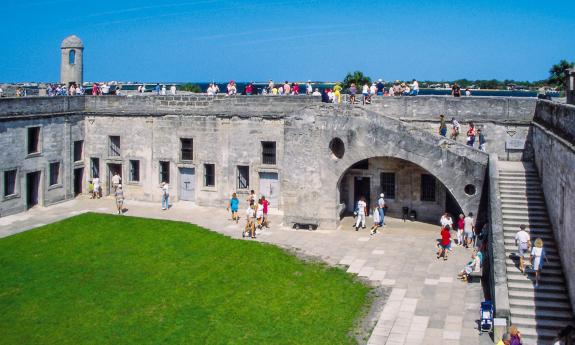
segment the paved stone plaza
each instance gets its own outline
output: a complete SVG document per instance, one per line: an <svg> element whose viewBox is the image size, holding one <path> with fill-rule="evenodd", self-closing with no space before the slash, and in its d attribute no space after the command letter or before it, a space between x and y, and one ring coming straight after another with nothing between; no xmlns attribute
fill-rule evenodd
<svg viewBox="0 0 575 345"><path fill-rule="evenodd" d="M282 218L278 215L271 215L271 229L262 231L257 240L296 250L302 254L317 257L330 264L348 266L347 270L383 287L386 300L368 344L470 344L489 343L488 335L479 336L477 329L480 302L483 296L481 285L477 283L469 284L458 281L456 274L470 258L471 250L455 247L448 261L437 260L435 256L439 227L417 222L409 222L387 217L385 231L371 238L367 230L357 232L352 229L352 219L344 219L339 229L310 231L289 229L276 223ZM143 202L126 201L126 216L136 216L192 222L234 238L241 238L244 219L237 225L231 222L229 214L223 209L200 207L182 202L175 204L167 211L162 211L159 204ZM28 212L0 218L0 238L53 222L88 211L114 213L115 205L112 199L94 200L80 198L46 208L34 208Z"/></svg>

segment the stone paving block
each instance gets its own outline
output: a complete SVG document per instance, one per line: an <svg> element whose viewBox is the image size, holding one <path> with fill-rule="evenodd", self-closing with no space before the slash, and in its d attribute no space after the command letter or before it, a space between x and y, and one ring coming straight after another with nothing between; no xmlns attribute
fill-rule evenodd
<svg viewBox="0 0 575 345"><path fill-rule="evenodd" d="M376 335L372 334L367 344L370 345L385 345L387 342L387 337Z"/></svg>
<svg viewBox="0 0 575 345"><path fill-rule="evenodd" d="M426 280L425 278L424 284L427 285L438 285L439 281L440 280L436 279L427 278Z"/></svg>
<svg viewBox="0 0 575 345"><path fill-rule="evenodd" d="M453 281L453 277L440 277L439 279L439 283L452 283Z"/></svg>
<svg viewBox="0 0 575 345"><path fill-rule="evenodd" d="M381 249L376 249L372 251L372 254L375 255L384 255L385 251Z"/></svg>
<svg viewBox="0 0 575 345"><path fill-rule="evenodd" d="M443 339L450 340L459 340L460 338L461 331L459 330L445 330L444 328L443 333Z"/></svg>
<svg viewBox="0 0 575 345"><path fill-rule="evenodd" d="M384 279L381 281L381 285L387 286L391 286L395 285L396 281L393 279Z"/></svg>
<svg viewBox="0 0 575 345"><path fill-rule="evenodd" d="M381 282L385 277L386 273L385 271L377 270L374 269L374 270L369 277L369 280L375 281L379 281Z"/></svg>
<svg viewBox="0 0 575 345"><path fill-rule="evenodd" d="M357 239L357 241L362 242L368 242L370 239L370 237L361 237Z"/></svg>
<svg viewBox="0 0 575 345"><path fill-rule="evenodd" d="M365 266L359 271L358 276L364 277L368 277L373 273L374 269L374 267L369 267Z"/></svg>
<svg viewBox="0 0 575 345"><path fill-rule="evenodd" d="M349 273L359 273L359 272L366 262L366 260L357 259L352 262L347 271Z"/></svg>

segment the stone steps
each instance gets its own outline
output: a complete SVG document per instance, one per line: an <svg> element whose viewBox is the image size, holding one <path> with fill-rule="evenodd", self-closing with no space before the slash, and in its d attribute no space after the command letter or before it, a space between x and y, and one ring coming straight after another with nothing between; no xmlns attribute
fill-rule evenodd
<svg viewBox="0 0 575 345"><path fill-rule="evenodd" d="M506 266L511 319L511 323L517 325L523 335L523 344L547 344L556 336L557 331L574 319L559 256L537 172L533 169L533 165L527 163L519 164L507 163L502 166L515 170L499 170L499 185L502 215ZM537 237L543 239L548 261L544 261L538 288L535 287L535 272L528 268L525 274L521 273L518 268L517 247L515 243L515 236L523 223L533 243Z"/></svg>

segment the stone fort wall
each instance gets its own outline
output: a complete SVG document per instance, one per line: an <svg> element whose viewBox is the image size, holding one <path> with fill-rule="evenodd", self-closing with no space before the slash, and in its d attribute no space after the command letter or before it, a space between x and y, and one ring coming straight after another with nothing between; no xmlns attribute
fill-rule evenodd
<svg viewBox="0 0 575 345"><path fill-rule="evenodd" d="M527 139L535 100L480 97L455 99L447 97L425 96L398 98L378 98L366 108L322 104L318 97L279 97L186 95L182 96L25 98L0 100L0 118L3 128L12 128L1 133L1 140L12 143L23 143L26 139L24 127L35 124L45 124L43 140L50 140L42 154L43 160L31 160L19 154L2 157L2 166L15 166L23 172L32 169L44 169L42 177L47 178L46 165L60 155L65 178L60 192L47 192L41 197L46 204L73 197L73 169L84 166L84 192L92 170L92 158L98 158L100 176L106 193L109 164L121 164L127 198L159 201L160 162L169 162L173 200L179 200L180 169L195 169L195 203L202 205L224 205L233 190L245 194L250 189L261 190L264 177L275 176L278 185L272 186L279 195L274 205L286 215L286 221L296 221L298 217L333 225L338 216L338 182L351 165L361 159L385 156L405 159L433 172L438 178L438 200L443 200L445 190L454 195L464 211L477 210L485 172L486 156L477 150L451 144L435 134L439 113L457 117L461 123L470 120L494 127L493 147L504 159L507 153L504 142L510 131L508 126L521 127L515 134ZM331 139L336 136L343 138L349 153L342 159L334 161L328 147ZM262 141L276 142L276 164L265 164L262 159ZM194 138L194 158L183 162L180 153L180 138ZM23 197L2 201L3 213L19 212L27 208ZM422 219L436 219L442 208L436 204L418 204ZM249 188L242 190L237 189L237 166L249 166ZM71 158L73 141L84 140L83 162L74 163ZM205 164L214 164L216 168L215 186L204 187ZM112 157L109 153L109 136L121 136L121 155ZM130 161L139 161L139 181L130 181ZM465 195L461 190L469 182L479 190L475 195ZM451 178L450 165L466 173L464 178ZM414 173L410 185L417 185L419 173ZM397 213L404 201L399 200L394 208ZM379 188L375 185L371 196L376 197ZM398 180L398 188L407 188L406 184ZM369 145L370 140L379 141L379 146ZM511 159L522 158L523 150ZM385 170L385 164L374 169ZM414 199L418 193L407 193ZM26 181L20 180L21 189Z"/></svg>

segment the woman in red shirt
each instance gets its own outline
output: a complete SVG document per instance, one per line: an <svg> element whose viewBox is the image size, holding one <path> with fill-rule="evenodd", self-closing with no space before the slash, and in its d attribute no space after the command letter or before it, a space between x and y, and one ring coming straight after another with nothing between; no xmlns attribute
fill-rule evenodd
<svg viewBox="0 0 575 345"><path fill-rule="evenodd" d="M448 249L451 242L450 228L449 225L447 225L441 229L441 239L440 246L439 250L437 254L437 259L438 259L443 255L445 261L448 257Z"/></svg>

